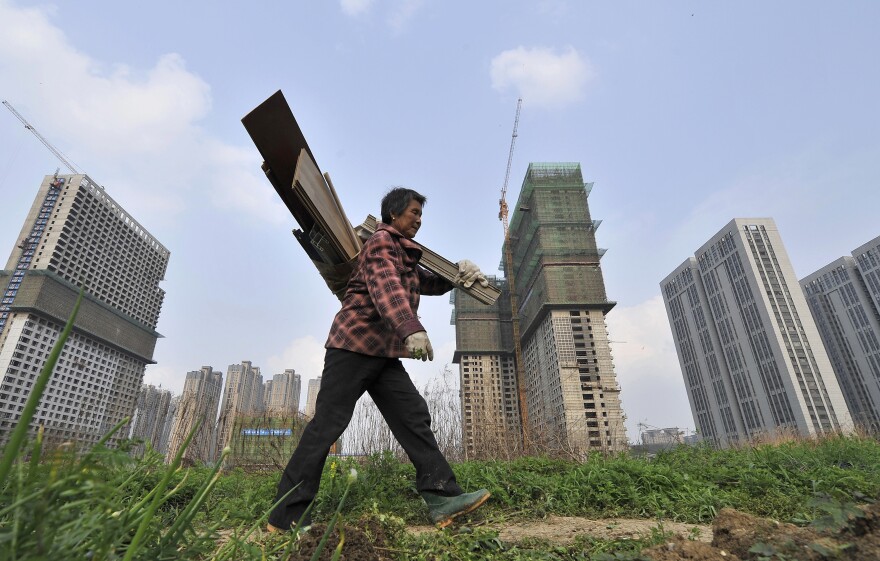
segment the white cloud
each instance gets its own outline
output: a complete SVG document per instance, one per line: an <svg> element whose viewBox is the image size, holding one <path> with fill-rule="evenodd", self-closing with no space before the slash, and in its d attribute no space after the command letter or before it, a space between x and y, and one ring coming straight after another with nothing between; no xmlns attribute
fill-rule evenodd
<svg viewBox="0 0 880 561"><path fill-rule="evenodd" d="M343 13L349 16L358 16L368 11L374 3L374 0L341 0L340 3Z"/></svg>
<svg viewBox="0 0 880 561"><path fill-rule="evenodd" d="M633 307L618 307L612 310L607 317L608 328L611 336L615 367L620 385L624 410L627 416L627 431L631 441L638 441L637 423L644 421L649 425L665 427L695 428L676 352L662 298L658 295Z"/></svg>
<svg viewBox="0 0 880 561"><path fill-rule="evenodd" d="M263 369L264 380L268 380L276 373L280 373L287 369L294 369L302 378L303 387L307 388L307 380L316 378L321 375L323 368L325 351L323 342L310 335L305 337L294 339L282 350L280 354L269 357L267 361L268 368Z"/></svg>
<svg viewBox="0 0 880 561"><path fill-rule="evenodd" d="M260 220L276 224L286 219L286 213L261 176L257 151L227 145L211 136L198 122L212 111L210 85L188 69L181 55L169 52L159 57L151 68L141 69L94 58L72 46L64 29L53 24L53 10L38 8L14 8L0 2L0 18L6 30L0 37L0 82L7 86L4 95L46 138L95 181L108 186L108 193L136 215L150 214L170 217L210 200L217 207L246 213Z"/></svg>
<svg viewBox="0 0 880 561"><path fill-rule="evenodd" d="M558 53L548 48L528 48L521 46L514 49L502 52L492 60L490 72L493 88L499 91L514 90L529 104L547 106L562 106L578 101L583 98L586 85L596 75L589 61L572 47Z"/></svg>
<svg viewBox="0 0 880 561"><path fill-rule="evenodd" d="M255 175L252 170L260 169L255 150L239 148L224 144L213 139L205 139L205 162L208 170L204 176L210 185L211 199L216 207L247 213L272 224L280 224L290 220L290 214L273 189L269 187L265 178Z"/></svg>

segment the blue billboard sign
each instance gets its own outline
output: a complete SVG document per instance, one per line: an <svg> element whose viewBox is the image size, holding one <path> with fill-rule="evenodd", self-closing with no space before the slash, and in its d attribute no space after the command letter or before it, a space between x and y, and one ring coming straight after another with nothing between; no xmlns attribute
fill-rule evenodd
<svg viewBox="0 0 880 561"><path fill-rule="evenodd" d="M264 428L252 429L246 428L241 430L241 434L244 436L292 436L292 429L288 428L284 429L276 429Z"/></svg>

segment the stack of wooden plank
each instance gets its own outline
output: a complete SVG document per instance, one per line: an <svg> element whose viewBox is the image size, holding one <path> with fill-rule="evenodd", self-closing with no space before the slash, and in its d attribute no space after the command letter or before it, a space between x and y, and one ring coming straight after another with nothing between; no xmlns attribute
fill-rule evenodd
<svg viewBox="0 0 880 561"><path fill-rule="evenodd" d="M352 268L362 245L361 236L366 237L376 230L376 219L371 216L355 229L348 219L329 175L321 171L282 93L278 91L243 118L242 122L264 159L263 170L272 185L301 228L293 230L294 236L308 255L331 290L339 299L343 297ZM423 254L420 264L453 283L459 268L453 263L422 246ZM501 292L495 286L483 287L476 283L463 291L486 304L493 304Z"/></svg>

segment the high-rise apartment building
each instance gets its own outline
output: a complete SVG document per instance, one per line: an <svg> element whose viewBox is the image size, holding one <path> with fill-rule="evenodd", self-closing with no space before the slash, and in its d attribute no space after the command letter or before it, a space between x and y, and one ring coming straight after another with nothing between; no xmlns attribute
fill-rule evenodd
<svg viewBox="0 0 880 561"><path fill-rule="evenodd" d="M165 293L159 286L167 267L169 252L86 174L45 176L4 270L0 272L0 380L0 442L4 441L18 421L35 380L72 311L81 284L86 294L72 333L65 346L33 419L32 430L43 424L47 439L92 443L133 413L147 363L151 364L157 338L156 325ZM128 426L117 434L127 436Z"/></svg>
<svg viewBox="0 0 880 561"><path fill-rule="evenodd" d="M301 390L301 376L292 369L286 369L283 373L275 374L272 380L266 382L266 387L265 391L266 399L266 411L271 415L279 415L292 416L298 413Z"/></svg>
<svg viewBox="0 0 880 561"><path fill-rule="evenodd" d="M178 401L176 415L170 433L166 461L171 461L178 452L187 437L198 425L198 429L182 457L189 464L207 463L215 460L218 453L216 445L217 415L223 384L222 374L216 371L210 366L204 366L199 370L187 372L183 391Z"/></svg>
<svg viewBox="0 0 880 561"><path fill-rule="evenodd" d="M776 438L792 435L811 436L850 430L852 422L841 391L774 221L768 218L738 218L730 222L660 283L696 426L704 441L723 447L764 438Z"/></svg>
<svg viewBox="0 0 880 561"><path fill-rule="evenodd" d="M131 424L130 437L148 443L152 449L164 455L166 451L161 448L166 421L172 398L171 392L148 384L143 384L139 393ZM145 445L139 445L137 452L143 452Z"/></svg>
<svg viewBox="0 0 880 561"><path fill-rule="evenodd" d="M305 412L306 417L310 419L314 417L317 397L320 388L321 380L321 376L315 379L311 379L308 381L307 396Z"/></svg>
<svg viewBox="0 0 880 561"><path fill-rule="evenodd" d="M804 278L800 282L854 422L860 429L873 433L880 432L880 236L851 252L853 256L844 256Z"/></svg>
<svg viewBox="0 0 880 561"><path fill-rule="evenodd" d="M220 450L229 444L237 416L251 416L259 414L265 411L263 393L264 389L263 378L258 367L253 366L250 361L242 361L242 364L233 364L228 367L225 386L218 421L218 445L216 449Z"/></svg>
<svg viewBox="0 0 880 561"><path fill-rule="evenodd" d="M584 183L579 163L530 163L508 228L514 269L506 274L513 277L516 296L525 383L526 425L531 444L581 455L593 450L618 451L628 446L605 318L615 304L607 299L599 261L604 251L596 247L595 232L600 222L591 218L587 200L592 184ZM517 379L513 345L505 342L506 325L513 317L508 295L499 299L497 312L476 309L460 295L453 295L457 307L453 316L457 329L457 356L461 369L463 424L466 443L477 441L483 419L496 412L492 426L516 426L520 421L511 415L519 410L519 399L510 404L510 398L519 394L511 380ZM467 420L468 408L481 414Z"/></svg>

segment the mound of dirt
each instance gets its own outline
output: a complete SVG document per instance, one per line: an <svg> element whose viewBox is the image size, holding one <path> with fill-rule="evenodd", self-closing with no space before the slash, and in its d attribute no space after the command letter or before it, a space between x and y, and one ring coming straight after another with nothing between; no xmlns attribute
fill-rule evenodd
<svg viewBox="0 0 880 561"><path fill-rule="evenodd" d="M383 561L388 558L378 552L377 548L382 548L388 545L388 539L382 526L373 519L365 519L353 524L344 525L341 532L338 526L331 532L325 545L319 556L319 561L330 561L342 538L342 545L340 561ZM323 524L313 524L309 531L300 537L297 546L297 551L291 554L289 561L310 560L318 547L322 538L326 532L327 526Z"/></svg>
<svg viewBox="0 0 880 561"><path fill-rule="evenodd" d="M732 509L723 509L713 522L713 537L711 545L686 540L680 537L641 552L642 556L653 561L678 561L682 560L705 561L723 559L737 560L780 559L796 559L801 561L844 560L869 560L880 559L880 506L876 503L853 510L845 519L841 519L837 529L802 528L794 525L748 515Z"/></svg>
<svg viewBox="0 0 880 561"><path fill-rule="evenodd" d="M374 547L364 532L354 526L346 526L343 530L343 544L340 559L346 561L379 561L379 557L376 552ZM291 554L290 561L310 560L318 547L327 527L322 524L314 524L308 533L300 537L296 553ZM340 541L340 532L337 526L330 535L319 557L319 561L330 561Z"/></svg>

